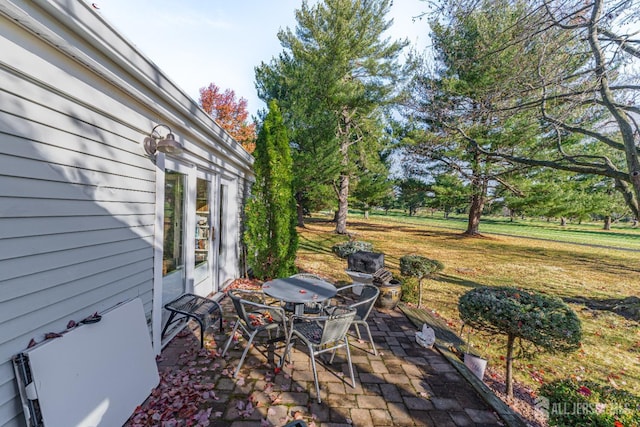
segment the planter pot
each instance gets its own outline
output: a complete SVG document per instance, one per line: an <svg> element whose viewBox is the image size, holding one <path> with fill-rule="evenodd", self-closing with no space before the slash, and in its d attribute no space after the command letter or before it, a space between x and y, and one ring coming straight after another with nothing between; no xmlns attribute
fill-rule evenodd
<svg viewBox="0 0 640 427"><path fill-rule="evenodd" d="M476 355L469 353L464 353L464 363L475 376L481 380L483 379L484 374L487 364L487 360L480 357Z"/></svg>
<svg viewBox="0 0 640 427"><path fill-rule="evenodd" d="M398 280L392 279L387 284L379 286L380 294L376 302L376 306L380 308L391 310L395 308L400 300L401 294L401 284Z"/></svg>

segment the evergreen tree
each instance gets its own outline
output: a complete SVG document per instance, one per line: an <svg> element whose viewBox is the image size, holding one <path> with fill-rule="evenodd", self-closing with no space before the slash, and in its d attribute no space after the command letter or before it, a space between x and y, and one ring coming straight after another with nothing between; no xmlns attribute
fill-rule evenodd
<svg viewBox="0 0 640 427"><path fill-rule="evenodd" d="M263 279L288 276L296 272L295 259L298 242L296 227L296 210L292 184L292 161L287 134L279 107L276 101L270 101L269 110L263 122L259 132L254 153L255 159L254 165L256 180L252 188L251 197L246 206L246 222L245 243L247 245L248 263L253 270L256 277Z"/></svg>
<svg viewBox="0 0 640 427"><path fill-rule="evenodd" d="M429 185L421 180L414 178L404 178L398 182L398 202L401 207L407 210L409 216L413 216L417 214L418 209L427 205L428 201Z"/></svg>
<svg viewBox="0 0 640 427"><path fill-rule="evenodd" d="M295 134L296 166L296 175L310 171L305 165L315 168L313 175L319 177L322 184L330 185L336 193L338 207L336 233L347 234L346 223L351 178L358 176L358 172L376 169L358 164L362 152L377 152L381 150L379 136L384 124L383 107L392 104L397 94L397 82L401 76L397 57L408 42L390 42L385 33L393 22L385 18L391 6L391 0L324 0L311 6L305 0L296 12L297 26L294 32L288 29L278 34L285 51L269 65L264 64L256 70L257 86L262 98L286 100L286 121ZM298 189L302 188L301 183L310 181L307 174L302 180L296 180ZM373 161L376 157L370 156L366 161Z"/></svg>
<svg viewBox="0 0 640 427"><path fill-rule="evenodd" d="M526 115L515 116L503 121L497 105L501 104L502 93L520 77L513 74L514 62L531 65L530 58L508 43L518 39L525 12L521 2L506 0L489 0L478 2L461 2L449 0L443 2L442 14L435 14L430 21L435 57L434 68L419 68L411 84L407 118L415 128L405 140L406 161L413 163L413 171L423 170L423 174L443 173L454 174L464 183L469 193L468 223L465 235L478 235L481 216L487 203L498 184L511 188L507 180L520 167L500 158L485 154L488 150L502 148L514 150L517 143L535 138L538 129ZM425 58L415 57L418 64Z"/></svg>
<svg viewBox="0 0 640 427"><path fill-rule="evenodd" d="M461 179L457 175L450 173L443 173L434 176L434 183L429 186L433 197L428 203L429 207L443 210L446 219L451 212L459 208L467 208L470 196L468 186L465 186Z"/></svg>

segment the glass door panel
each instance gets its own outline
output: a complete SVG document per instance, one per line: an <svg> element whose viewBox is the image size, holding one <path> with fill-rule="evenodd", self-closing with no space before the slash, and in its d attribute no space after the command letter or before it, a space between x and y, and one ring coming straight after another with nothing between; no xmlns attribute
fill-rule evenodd
<svg viewBox="0 0 640 427"><path fill-rule="evenodd" d="M186 286L185 274L184 249L185 201L185 192L186 176L177 172L165 170L164 199L164 230L163 253L163 295L162 299L163 305L185 292Z"/></svg>
<svg viewBox="0 0 640 427"><path fill-rule="evenodd" d="M196 182L195 215L195 222L196 226L195 235L195 249L194 258L195 262L194 281L197 287L203 281L210 277L211 241L212 238L211 233L210 184L208 180L197 178Z"/></svg>

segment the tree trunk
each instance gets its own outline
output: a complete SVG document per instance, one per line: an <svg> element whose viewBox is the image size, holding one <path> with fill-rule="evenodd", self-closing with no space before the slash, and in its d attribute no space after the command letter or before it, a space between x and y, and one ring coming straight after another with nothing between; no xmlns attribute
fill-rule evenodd
<svg viewBox="0 0 640 427"><path fill-rule="evenodd" d="M340 176L339 188L338 195L338 209L336 219L336 227L335 232L338 234L347 234L347 227L346 229L348 206L349 180L349 176L345 174Z"/></svg>
<svg viewBox="0 0 640 427"><path fill-rule="evenodd" d="M472 197L472 201L470 207L468 219L468 225L467 229L464 234L473 236L474 235L480 235L479 228L480 221L482 212L484 205L484 196L475 193Z"/></svg>
<svg viewBox="0 0 640 427"><path fill-rule="evenodd" d="M302 195L299 193L296 194L297 219L297 223L298 227L300 227L305 228L304 219L304 212L302 204Z"/></svg>
<svg viewBox="0 0 640 427"><path fill-rule="evenodd" d="M369 219L369 209L365 209L364 212L364 219Z"/></svg>
<svg viewBox="0 0 640 427"><path fill-rule="evenodd" d="M508 398L513 398L513 355L515 340L515 335L508 335L507 344L506 367L506 393Z"/></svg>
<svg viewBox="0 0 640 427"><path fill-rule="evenodd" d="M564 227L565 225L566 227L566 219L565 217L561 217L560 225Z"/></svg>
<svg viewBox="0 0 640 427"><path fill-rule="evenodd" d="M482 163L480 154L478 150L475 150L473 154L474 155L473 168L473 177L471 181L472 194L471 198L471 202L469 210L468 223L467 229L464 233L465 235L474 236L480 235L479 226L482 213L486 199L488 184L488 179L482 174L481 163Z"/></svg>
<svg viewBox="0 0 640 427"><path fill-rule="evenodd" d="M339 150L341 158L341 166L342 170L339 177L338 199L338 210L336 220L336 227L335 232L338 234L348 234L346 226L348 210L349 183L350 179L349 170L349 151L351 131L351 116L346 106L342 108L342 118L343 122L339 131L340 145Z"/></svg>
<svg viewBox="0 0 640 427"><path fill-rule="evenodd" d="M605 216L604 225L603 229L609 231L607 230L611 230L611 227L612 219L610 215L606 215L608 216Z"/></svg>
<svg viewBox="0 0 640 427"><path fill-rule="evenodd" d="M422 278L419 278L418 283L418 306L416 307L421 308L422 304L423 289L422 288Z"/></svg>

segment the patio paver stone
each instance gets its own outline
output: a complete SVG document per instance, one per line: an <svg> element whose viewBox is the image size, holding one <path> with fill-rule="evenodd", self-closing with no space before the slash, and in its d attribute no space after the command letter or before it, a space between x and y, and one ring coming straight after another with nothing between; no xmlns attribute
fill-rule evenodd
<svg viewBox="0 0 640 427"><path fill-rule="evenodd" d="M212 383L215 398L198 400L198 409L212 408L209 418L210 426L281 426L299 417L312 427L350 426L367 427L389 426L488 427L506 425L476 391L437 350L421 348L414 340L416 329L400 310L387 311L375 308L368 319L379 355L373 356L369 343L350 336L351 348L357 386L351 388L344 351L337 353L333 364L327 368L321 363L317 363L323 401L318 405L309 358L300 344L291 352L293 367L288 362L280 372L261 355L256 347L252 347L237 379L232 376L243 345L239 346L223 359L219 355L231 329L234 313L228 297L221 300L225 319L225 329L221 334L215 326L206 332L204 352L199 349L199 336L197 328L187 328L170 342L157 362L162 376L178 372L184 375L192 375L195 389L200 384ZM153 407L152 396L142 407L142 412L153 408L161 413L161 408ZM175 416L178 420L181 412L176 409ZM131 421L125 426L130 427L134 425Z"/></svg>

